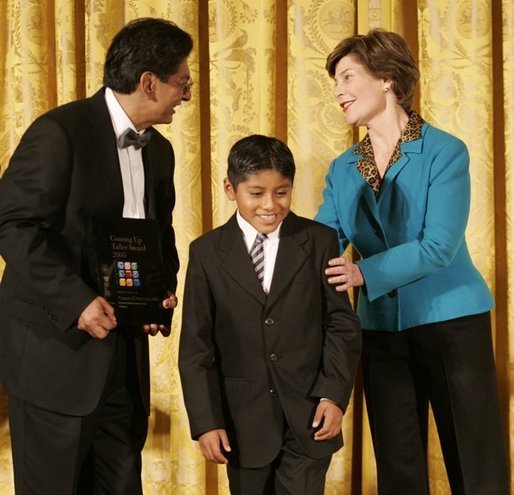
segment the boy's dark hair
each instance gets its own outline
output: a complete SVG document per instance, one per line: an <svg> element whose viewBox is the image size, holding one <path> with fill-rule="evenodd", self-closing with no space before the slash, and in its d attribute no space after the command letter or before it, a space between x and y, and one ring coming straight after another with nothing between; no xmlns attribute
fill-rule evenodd
<svg viewBox="0 0 514 495"><path fill-rule="evenodd" d="M192 37L173 23L164 19L152 18L141 18L130 22L116 34L107 52L104 68L103 84L120 93L129 94L135 91L142 73L149 71L157 75L160 80L164 82L168 80L169 76L176 73L181 62L190 55L193 45Z"/></svg>
<svg viewBox="0 0 514 495"><path fill-rule="evenodd" d="M229 181L234 189L250 175L258 172L262 170L277 170L284 178L289 179L293 182L295 173L295 165L292 153L286 144L277 138L254 134L241 139L234 144L231 149L228 158L228 163L227 176Z"/></svg>

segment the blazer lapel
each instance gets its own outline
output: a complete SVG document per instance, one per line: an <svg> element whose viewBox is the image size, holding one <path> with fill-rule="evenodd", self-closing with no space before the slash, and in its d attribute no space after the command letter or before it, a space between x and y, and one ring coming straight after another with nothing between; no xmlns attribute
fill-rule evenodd
<svg viewBox="0 0 514 495"><path fill-rule="evenodd" d="M91 124L92 142L98 158L99 168L99 173L105 177L109 194L111 197L114 210L111 212L115 216L122 217L123 210L124 198L122 181L119 160L116 145L116 138L105 100L103 88L90 98L91 105L90 112Z"/></svg>
<svg viewBox="0 0 514 495"><path fill-rule="evenodd" d="M270 291L268 295L267 304L271 305L279 298L281 294L287 287L289 283L299 270L308 256L307 250L303 247L308 240L308 235L300 226L299 218L294 213L289 212L281 227L280 234L280 241Z"/></svg>
<svg viewBox="0 0 514 495"><path fill-rule="evenodd" d="M245 244L242 233L237 223L236 215L234 214L222 229L219 249L222 267L233 280L249 293L264 306L267 298L257 277L250 257Z"/></svg>
<svg viewBox="0 0 514 495"><path fill-rule="evenodd" d="M422 138L410 141L401 145L401 150L402 156L392 166L385 175L384 181L382 185L383 190L379 196L379 201L385 191L394 183L397 176L410 161L410 156L412 153L416 154L420 154L422 149ZM413 162L413 166L421 165L417 161Z"/></svg>
<svg viewBox="0 0 514 495"><path fill-rule="evenodd" d="M352 178L355 182L353 189L358 196L358 201L363 204L363 208L371 218L374 218L377 222L379 218L379 213L376 196L373 190L365 180L357 166L358 161L363 157L360 153L356 155L352 154L349 160L353 168Z"/></svg>

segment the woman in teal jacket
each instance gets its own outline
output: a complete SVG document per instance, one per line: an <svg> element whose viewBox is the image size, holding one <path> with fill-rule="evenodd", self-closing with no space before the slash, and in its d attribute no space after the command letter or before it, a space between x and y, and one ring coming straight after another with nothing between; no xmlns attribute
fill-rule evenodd
<svg viewBox="0 0 514 495"><path fill-rule="evenodd" d="M428 403L432 406L437 425L452 494L509 494L508 481L491 336L490 311L494 304L490 291L470 258L465 238L470 202L469 156L465 144L455 137L430 125L410 108L419 72L404 40L394 33L376 30L366 35L353 36L339 43L327 59L327 70L335 82L335 95L350 124L367 127L368 132L362 141L346 151L331 164L317 220L338 230L342 251L351 243L362 258L354 263L342 256L331 261L327 274L340 291L360 286L357 308L363 330L363 368L364 386L377 465L379 494L428 495L427 452Z"/></svg>

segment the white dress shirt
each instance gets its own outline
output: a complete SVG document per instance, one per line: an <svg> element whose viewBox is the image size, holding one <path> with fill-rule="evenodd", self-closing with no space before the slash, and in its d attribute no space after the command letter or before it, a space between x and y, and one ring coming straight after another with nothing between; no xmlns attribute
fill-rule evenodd
<svg viewBox="0 0 514 495"><path fill-rule="evenodd" d="M264 269L263 288L266 294L268 294L270 289L280 240L279 234L282 223L280 223L276 230L267 234L267 238L263 241L264 259ZM250 251L258 232L252 225L243 218L238 210L236 216L238 224L242 231L244 239L248 252Z"/></svg>
<svg viewBox="0 0 514 495"><path fill-rule="evenodd" d="M118 153L120 165L124 196L123 218L145 218L144 196L145 188L145 182L144 169L141 149L136 150L132 145L122 149L118 145ZM137 132L133 124L128 116L123 109L110 88L106 88L105 93L105 99L117 139L128 127Z"/></svg>

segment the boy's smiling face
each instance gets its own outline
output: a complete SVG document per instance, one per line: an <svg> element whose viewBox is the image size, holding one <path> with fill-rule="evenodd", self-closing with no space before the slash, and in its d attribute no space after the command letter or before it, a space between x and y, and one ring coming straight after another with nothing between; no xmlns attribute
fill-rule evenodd
<svg viewBox="0 0 514 495"><path fill-rule="evenodd" d="M292 181L274 169L265 169L249 175L235 189L226 178L224 184L225 193L230 200L235 200L241 216L259 232L266 234L274 231L285 218L289 212L292 198Z"/></svg>

